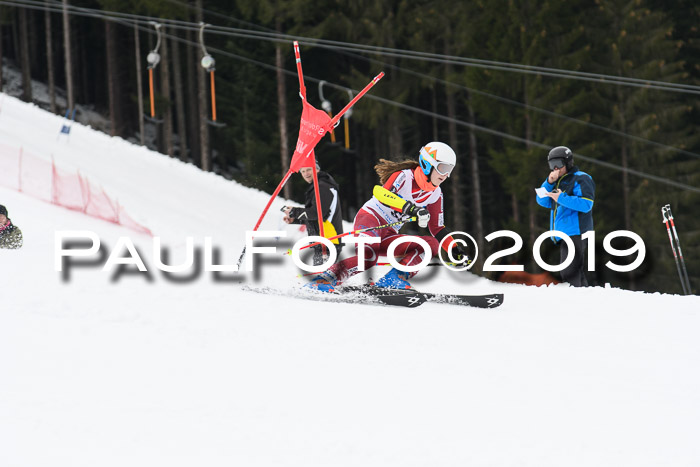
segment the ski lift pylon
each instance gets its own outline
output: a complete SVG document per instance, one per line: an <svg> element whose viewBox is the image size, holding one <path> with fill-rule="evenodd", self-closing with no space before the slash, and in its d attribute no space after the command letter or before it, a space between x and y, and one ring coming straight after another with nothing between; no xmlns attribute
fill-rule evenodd
<svg viewBox="0 0 700 467"><path fill-rule="evenodd" d="M354 109L350 108L346 112L343 117L344 122L345 138L345 149L348 150L350 149L349 126L349 120L352 114L353 110ZM351 90L347 89L350 102L353 98L353 94Z"/></svg>
<svg viewBox="0 0 700 467"><path fill-rule="evenodd" d="M211 98L212 112L212 119L207 121L208 124L217 127L222 127L226 124L217 121L215 91L215 81L214 74L216 61L207 51L204 42L204 28L210 25L200 21L200 32L199 37L201 50L203 55L200 64L210 75Z"/></svg>
<svg viewBox="0 0 700 467"><path fill-rule="evenodd" d="M332 117L332 106L331 102L324 97L323 91L323 87L327 82L324 80L320 80L318 86L318 91L322 109L330 116ZM331 137L331 143L336 143L336 139L334 129L331 129L330 133Z"/></svg>
<svg viewBox="0 0 700 467"><path fill-rule="evenodd" d="M155 48L149 52L146 58L148 63L149 79L150 110L150 117L146 116L146 119L155 123L162 123L162 120L156 119L155 116L154 89L154 84L153 71L160 61L160 56L158 52L161 42L161 30L162 24L152 21L148 22L155 28L157 35L157 42Z"/></svg>

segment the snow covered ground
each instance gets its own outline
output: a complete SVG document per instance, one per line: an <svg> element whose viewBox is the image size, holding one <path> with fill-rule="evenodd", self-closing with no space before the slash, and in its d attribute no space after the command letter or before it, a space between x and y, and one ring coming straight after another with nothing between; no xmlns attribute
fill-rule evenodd
<svg viewBox="0 0 700 467"><path fill-rule="evenodd" d="M24 234L25 246L19 251L0 250L0 466L9 466L328 466L700 466L696 429L700 414L700 298L643 293L604 288L572 289L565 285L536 288L490 282L472 275L433 268L414 282L423 290L469 293L505 292L505 305L493 311L427 303L415 309L327 303L241 290L243 285L270 285L289 290L302 281L288 256L259 264L260 275L209 273L196 268L184 274L165 275L155 268L153 238L0 187L0 200ZM234 264L244 243L244 231L252 227L269 196L77 124L68 142L56 139L62 119L0 94L0 143L24 147L68 169L76 168L116 197L134 219L151 229L171 252L171 265L185 257L185 238L191 236L199 247L208 235L221 251L220 263ZM70 267L68 276L54 270L56 230L88 230L96 232L108 256L122 236L132 239L150 273L102 271L99 264ZM287 231L293 240L303 234L279 221L280 198L274 203L262 229Z"/></svg>

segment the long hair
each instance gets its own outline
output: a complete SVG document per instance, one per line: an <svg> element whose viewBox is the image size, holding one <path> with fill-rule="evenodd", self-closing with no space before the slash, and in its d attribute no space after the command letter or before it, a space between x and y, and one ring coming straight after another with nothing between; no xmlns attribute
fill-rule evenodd
<svg viewBox="0 0 700 467"><path fill-rule="evenodd" d="M392 161L384 159L379 159L379 163L374 168L380 178L380 184L383 186L393 173L407 169L414 169L420 165L416 160L406 160L399 162Z"/></svg>

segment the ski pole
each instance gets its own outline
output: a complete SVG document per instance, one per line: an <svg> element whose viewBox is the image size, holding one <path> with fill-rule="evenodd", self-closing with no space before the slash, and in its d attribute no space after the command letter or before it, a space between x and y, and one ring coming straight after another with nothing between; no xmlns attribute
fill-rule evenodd
<svg viewBox="0 0 700 467"><path fill-rule="evenodd" d="M682 273L681 272L679 261L675 247L673 241L673 239L669 222L668 213L669 205L668 205L661 208L662 213L663 221L666 226L669 239L674 257L675 262L677 270L681 283L684 295L688 294Z"/></svg>
<svg viewBox="0 0 700 467"><path fill-rule="evenodd" d="M670 222L672 231L677 245L680 262L687 288L688 294L692 294L690 282L681 248L680 241L676 229L671 209L670 204L666 205L669 220Z"/></svg>
<svg viewBox="0 0 700 467"><path fill-rule="evenodd" d="M348 235L361 233L366 232L372 230L376 230L391 227L400 224L416 221L416 217L413 217L406 220L402 220L389 223L383 225L365 228L343 233L327 238L327 240L332 240L344 237ZM312 243L300 248L301 250L321 244L323 242L318 242ZM291 254L291 250L287 250L286 254Z"/></svg>

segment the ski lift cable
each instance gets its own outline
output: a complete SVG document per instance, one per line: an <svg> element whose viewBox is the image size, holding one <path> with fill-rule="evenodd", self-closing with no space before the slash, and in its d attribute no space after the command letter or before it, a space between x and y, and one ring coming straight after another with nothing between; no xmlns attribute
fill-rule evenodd
<svg viewBox="0 0 700 467"><path fill-rule="evenodd" d="M525 143L546 149L550 149L550 146L540 143L532 141L513 135L448 117L426 110L393 101L373 95L368 95L367 97L389 105L400 107L406 110L448 121L502 138L518 142ZM700 188L688 185L665 178L649 174L629 168L625 168L618 165L577 154L578 157L591 163L603 166L611 169L630 173L634 175L652 180L686 190L700 192ZM276 66L265 63L225 51L219 50L217 52L235 59L252 63L265 68L276 70ZM176 36L165 34L165 36L191 46L198 46L196 44ZM15 3L5 0L0 0L0 5ZM336 85L329 85L340 89L347 90L348 88ZM283 72L290 75L295 75L291 71L283 70ZM140 29L151 33L150 29L139 27ZM311 81L320 81L314 78L307 77ZM103 15L94 15L97 17L104 19ZM25 6L23 5L10 5L13 6Z"/></svg>
<svg viewBox="0 0 700 467"><path fill-rule="evenodd" d="M695 94L700 95L700 86L617 76L567 70L476 59L413 51L324 40L282 34L243 30L236 28L213 27L212 30L228 36L272 41L276 42L297 40L300 44L335 50L345 50L363 53L371 53L389 57L444 63L487 69L537 75L558 78L576 79L582 81L621 85L648 89ZM182 29L190 29L188 26Z"/></svg>
<svg viewBox="0 0 700 467"><path fill-rule="evenodd" d="M256 24L244 21L224 14L209 10L203 8L202 11L210 15L224 19L228 21L234 21L248 26L252 28L255 28L270 32L274 32L272 30ZM166 0L170 2L192 10L196 10L196 7L185 2L178 0ZM693 86L691 85L679 85L682 86Z"/></svg>
<svg viewBox="0 0 700 467"><path fill-rule="evenodd" d="M458 64L480 68L525 73L559 78L576 79L585 81L629 86L656 90L700 94L700 86L666 82L574 71L570 70L549 68L452 56L374 46L365 46L356 44L301 37L276 33L269 33L236 28L213 26L212 30L229 36L267 40L278 42L285 42L291 40L296 40L303 44L337 50L347 50L376 53L391 57L432 61L432 62ZM148 21L153 17L100 10L95 10L79 7L69 7L73 12L80 11L89 16L112 20L116 17L129 18L135 21ZM23 0L27 3L20 3L16 1L2 0L0 4L47 10L46 4L29 0ZM171 27L186 30L196 30L197 26L193 23L180 20L165 20ZM50 11L60 12L63 10L55 9Z"/></svg>
<svg viewBox="0 0 700 467"><path fill-rule="evenodd" d="M275 41L291 41L296 40L301 44L328 48L381 54L392 57L429 61L441 63L449 63L497 70L536 74L558 78L565 78L613 84L621 84L652 89L700 94L700 86L601 74L569 70L471 58L377 46L362 45L345 42L310 38L272 32L254 31L246 29L218 26L211 26L212 32L236 37L257 38ZM101 17L114 17L127 18L139 21L151 21L159 18L132 14L115 12L107 10L97 10L80 7L68 6L71 10L91 13ZM181 20L159 20L173 27L188 30L197 30L198 24ZM0 4L19 6L33 5L40 9L47 9L47 4L31 0L24 0L24 4L16 1L2 0Z"/></svg>
<svg viewBox="0 0 700 467"><path fill-rule="evenodd" d="M600 130L615 135L632 139L639 142L656 146L663 149L668 150L693 157L700 158L700 154L674 147L619 131L603 126L584 121L509 99L453 83L434 77L416 72L377 60L370 58L355 55L356 57L380 64L384 67L388 67L399 70L405 73L422 77L454 87L465 89L472 93L480 95L509 104L525 108L551 116ZM266 29L259 26L232 18L209 10L203 10L210 14L229 20L236 21L257 28ZM167 1L185 6L191 9L196 7L174 0ZM92 16L101 18L105 18L105 15L99 14L90 14L86 16ZM170 20L176 24L189 23L177 20ZM45 5L37 9L46 9ZM51 0L59 5L61 4L55 0ZM124 14L130 17L135 15ZM57 9L56 12L63 11Z"/></svg>
<svg viewBox="0 0 700 467"><path fill-rule="evenodd" d="M689 90L700 94L700 86L610 75L520 64L432 53L399 49L386 47L365 45L336 41L296 36L277 33L253 31L243 29L217 26L212 29L226 35L234 35L248 37L257 37L285 41L296 40L307 45L330 48L334 48L376 53L393 57L413 59L475 66L480 64L484 68L512 71L531 72L547 76L576 78L608 83L635 83L646 87L655 86L655 88L675 88L679 90Z"/></svg>
<svg viewBox="0 0 700 467"><path fill-rule="evenodd" d="M681 149L675 148L641 138L637 137L613 130L605 129L616 134L627 136L642 142L647 142L662 147L696 157L700 157L700 155L687 151ZM91 13L98 12L94 16L105 18L105 14L101 14L100 10L90 10ZM28 2L38 4L39 8L42 9L46 8L46 4L40 4L37 2ZM170 20L175 23L193 24L187 22L175 20ZM125 16L143 18L143 17L138 15L122 14ZM586 122L581 123L586 124L603 129L605 128ZM12 3L10 2L0 2L0 4L5 3ZM83 10L89 10L89 9L80 8ZM571 117L562 116L569 119ZM576 119L572 119L572 121L577 121Z"/></svg>
<svg viewBox="0 0 700 467"><path fill-rule="evenodd" d="M617 130L601 125L589 122L518 101L455 83L439 78L411 70L370 58L368 61L375 63L385 68L391 68L410 75L425 79L429 79L442 85L464 90L472 94L478 95L501 102L574 123L599 130L607 133L626 138L642 143L652 145L662 149L697 158L700 158L700 154L671 146Z"/></svg>
<svg viewBox="0 0 700 467"><path fill-rule="evenodd" d="M523 108L581 125L596 129L611 134L658 147L662 149L693 157L700 158L700 154L671 146L600 125L575 118L497 95L472 88L398 66L350 52L345 52L350 56L379 65L381 69L391 68L407 74L440 83L446 86L465 90L471 93L508 104ZM233 21L263 30L270 31L274 30L209 10L201 9L206 13L226 20ZM319 93L323 108L329 112L325 107L331 105L323 96L322 88L324 81L319 83ZM167 0L170 2L196 11L195 6L176 0ZM335 143L335 136L332 132L331 138Z"/></svg>
<svg viewBox="0 0 700 467"><path fill-rule="evenodd" d="M549 150L551 146L479 125L466 122L427 110L394 101L371 94L366 94L367 98L373 100L405 110L450 122L501 138L512 141ZM679 182L663 177L650 174L630 168L626 168L614 163L603 161L576 153L575 156L592 164L601 166L610 169L627 173L681 189L700 193L700 188ZM225 51L218 51L218 53L274 71L278 70L276 66ZM325 84L339 90L359 92L343 86L327 83ZM306 81L317 82L322 80L305 75ZM290 76L296 76L294 72L284 69L282 72ZM177 39L185 43L185 39Z"/></svg>

